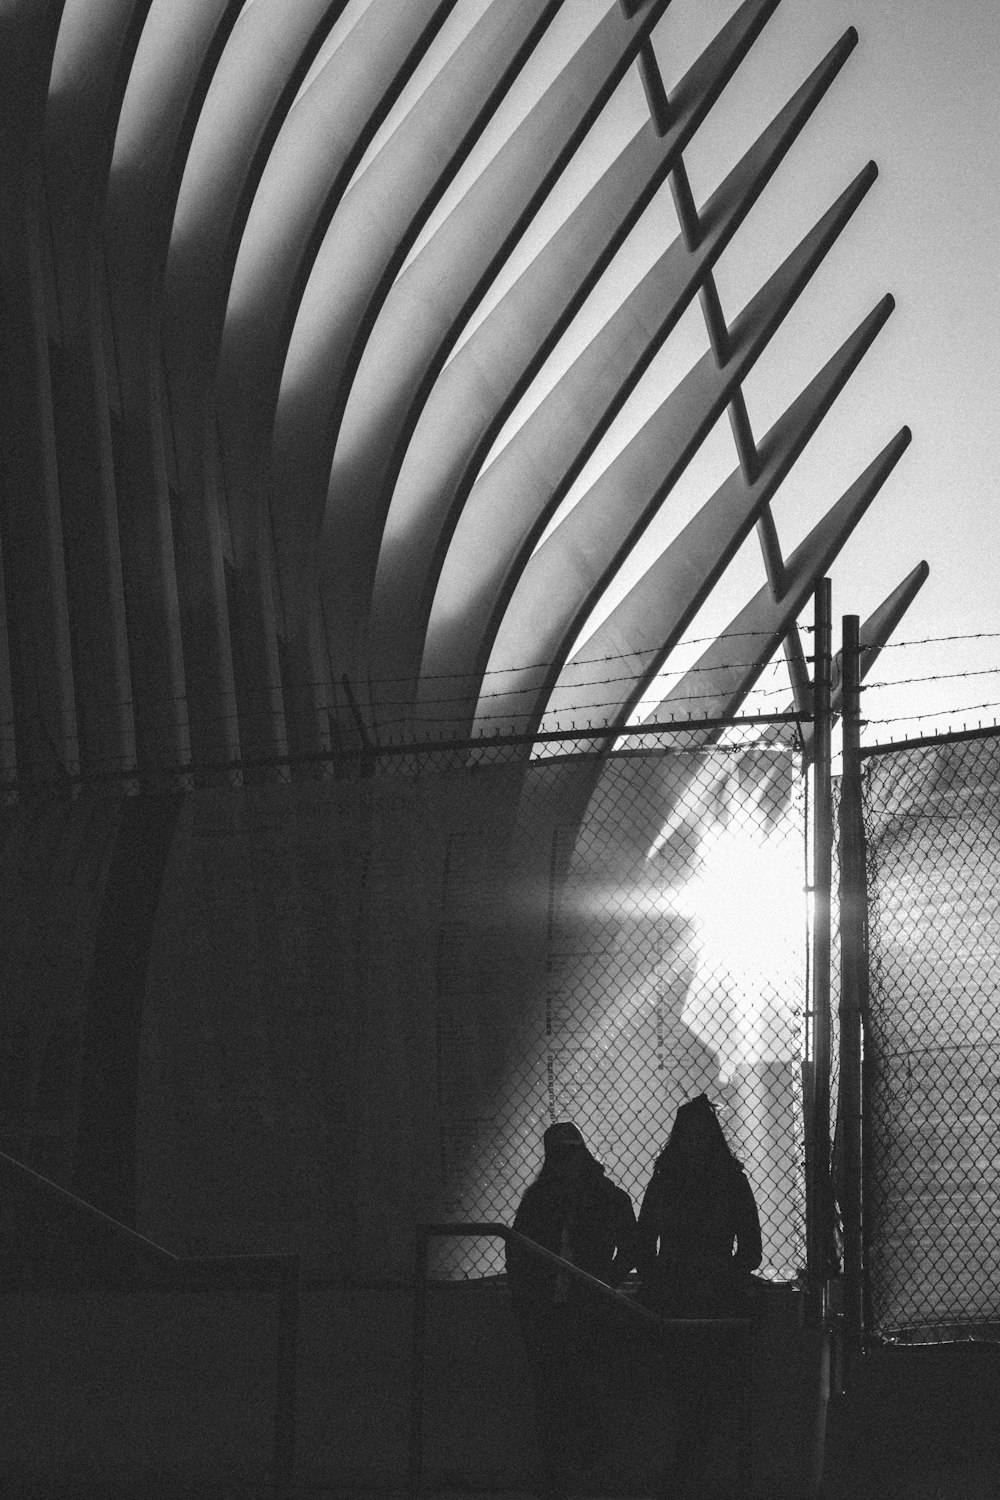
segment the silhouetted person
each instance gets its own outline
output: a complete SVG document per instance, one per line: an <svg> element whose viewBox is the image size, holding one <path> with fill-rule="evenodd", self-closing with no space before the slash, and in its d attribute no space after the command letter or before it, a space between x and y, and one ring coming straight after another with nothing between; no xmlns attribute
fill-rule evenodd
<svg viewBox="0 0 1000 1500"><path fill-rule="evenodd" d="M567 1469L589 1466L601 1458L606 1444L607 1393L614 1382L610 1367L616 1362L619 1334L600 1299L567 1274L514 1243L507 1244L506 1265L512 1304L526 1347L535 1390L539 1449L542 1461L542 1493L552 1500L565 1495ZM552 1124L544 1133L544 1163L538 1176L525 1190L512 1227L610 1286L619 1286L636 1262L636 1220L629 1195L609 1181L573 1123Z"/></svg>
<svg viewBox="0 0 1000 1500"><path fill-rule="evenodd" d="M658 1157L642 1203L638 1223L638 1265L641 1301L664 1318L720 1319L749 1317L750 1276L762 1261L760 1222L752 1190L741 1166L730 1151L711 1101L703 1094L678 1109L668 1142ZM690 1493L706 1463L713 1421L719 1414L720 1392L737 1363L739 1342L723 1330L690 1328L668 1331L664 1336L668 1374L678 1400L679 1430L675 1470L664 1496Z"/></svg>

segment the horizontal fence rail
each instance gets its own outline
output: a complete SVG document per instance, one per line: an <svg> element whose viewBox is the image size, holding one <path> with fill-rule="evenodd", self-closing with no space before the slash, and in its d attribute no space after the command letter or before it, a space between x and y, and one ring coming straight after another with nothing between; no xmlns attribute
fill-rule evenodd
<svg viewBox="0 0 1000 1500"><path fill-rule="evenodd" d="M567 728L530 733L481 732L472 737L439 737L368 740L363 744L317 751L166 762L157 767L155 779L142 781L133 766L111 764L83 775L58 768L51 776L20 779L15 772L0 776L0 803L12 807L23 801L65 801L93 795L138 797L145 792L189 792L201 787L282 784L306 780L335 781L395 772L398 766L478 763L482 757L527 751L533 760L599 751L605 755L636 754L638 745L646 745L648 754L668 744L693 750L720 739L725 733L766 734L796 743L812 723L810 716L797 711L706 717L690 714L627 726L573 719Z"/></svg>

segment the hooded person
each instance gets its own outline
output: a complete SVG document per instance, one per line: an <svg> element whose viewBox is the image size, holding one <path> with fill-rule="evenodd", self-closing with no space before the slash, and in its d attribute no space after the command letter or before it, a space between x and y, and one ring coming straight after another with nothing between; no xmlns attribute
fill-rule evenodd
<svg viewBox="0 0 1000 1500"><path fill-rule="evenodd" d="M511 1302L526 1348L536 1396L539 1450L543 1469L541 1493L552 1500L566 1494L566 1474L570 1468L588 1468L599 1459L608 1442L607 1421L618 1356L617 1336L594 1292L513 1240L506 1247L506 1266ZM609 1285L619 1287L636 1262L636 1219L629 1194L609 1181L604 1169L587 1148L580 1130L569 1121L550 1125L543 1135L544 1160L539 1174L523 1193L512 1227L522 1235Z"/></svg>
<svg viewBox="0 0 1000 1500"><path fill-rule="evenodd" d="M550 1125L543 1135L544 1161L540 1173L524 1192L512 1228L613 1287L619 1287L635 1264L636 1220L630 1196L606 1177L605 1169L588 1150L577 1126L567 1121ZM519 1317L533 1316L553 1305L586 1303L591 1307L594 1299L571 1278L512 1242L507 1249L507 1277L514 1309Z"/></svg>
<svg viewBox="0 0 1000 1500"><path fill-rule="evenodd" d="M669 1139L657 1159L642 1202L638 1222L637 1261L643 1301L662 1316L677 1318L730 1318L746 1316L751 1274L762 1261L761 1226L752 1190L743 1169L730 1150L711 1101L703 1094L679 1107Z"/></svg>
<svg viewBox="0 0 1000 1500"><path fill-rule="evenodd" d="M675 1461L665 1477L661 1495L672 1499L700 1493L711 1463L724 1463L735 1445L717 1439L743 1405L734 1384L745 1379L745 1350L735 1329L725 1321L714 1329L711 1322L749 1317L751 1274L762 1261L761 1228L753 1193L742 1167L731 1152L711 1101L703 1094L679 1107L668 1141L656 1161L639 1213L637 1255L641 1302L665 1319L709 1320L671 1329L664 1344L664 1374L671 1393L677 1430Z"/></svg>

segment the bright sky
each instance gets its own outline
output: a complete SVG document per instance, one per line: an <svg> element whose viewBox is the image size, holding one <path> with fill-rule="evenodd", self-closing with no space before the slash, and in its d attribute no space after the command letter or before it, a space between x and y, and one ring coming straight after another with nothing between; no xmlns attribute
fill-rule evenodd
<svg viewBox="0 0 1000 1500"><path fill-rule="evenodd" d="M771 113L847 25L856 26L860 43L759 208L761 239L790 245L870 156L879 166L880 178L746 390L758 430L886 290L897 299L892 318L782 491L774 510L786 549L903 423L911 426L914 441L832 571L835 621L844 613L867 614L920 558L930 563L930 577L896 634L901 642L954 635L983 637L888 649L871 671L871 683L922 677L940 680L866 691L867 742L995 719L1000 713L1000 592L996 584L1000 459L995 438L1000 311L995 244L1000 220L1000 98L996 70L1000 49L1000 7L992 0L784 0L724 100L731 125L741 111ZM737 7L728 0L676 0L661 25L660 54L667 69L673 27L679 48L698 11L717 28ZM743 302L746 242L738 235L719 281L728 316ZM915 723L874 721L920 714Z"/></svg>
<svg viewBox="0 0 1000 1500"><path fill-rule="evenodd" d="M921 558L930 563L930 576L894 639L929 643L890 647L873 667L863 701L868 743L993 720L1000 711L1000 594L996 584L1000 460L994 438L1000 317L994 244L1000 219L1000 99L995 70L1000 51L1000 6L989 0L942 6L934 0L784 0L686 159L698 201L848 26L856 26L860 44L726 257L716 278L729 320L870 157L879 165L879 179L745 387L754 430L761 435L828 355L888 290L897 302L892 318L780 492L773 509L786 553L904 423L913 430L912 444L832 570L835 636L844 613L867 615ZM658 30L657 50L668 84L683 72L689 57L738 8L733 0L675 0ZM759 584L753 540L733 569L731 599ZM702 462L699 489L731 468L733 451L723 423L716 465ZM729 587L722 587L699 635L731 617Z"/></svg>
<svg viewBox="0 0 1000 1500"><path fill-rule="evenodd" d="M869 743L991 722L1000 715L1000 594L995 585L1000 467L994 433L1000 321L995 245L1000 216L1000 96L995 71L1000 52L1000 3L986 0L784 0L685 156L695 196L701 202L848 27L856 27L860 43L718 267L716 278L728 322L871 158L880 177L744 387L754 431L759 437L887 291L897 300L895 312L779 493L772 509L786 555L905 423L914 439L832 571L836 640L842 614L867 616L922 559L931 575L895 636L870 674L863 705ZM497 442L501 446L606 315L678 232L668 189L663 189ZM566 0L562 12L425 231L416 252L587 31L606 12L610 0ZM643 119L646 105L633 69L479 315L484 314ZM698 306L687 313L566 502L571 504L708 345ZM608 608L736 464L727 418L723 418L648 532L648 542L607 601ZM668 90L738 7L738 0L673 0L654 37ZM764 581L758 545L752 536L690 634L704 639L722 628ZM490 0L458 0L457 9L407 96L418 92ZM372 150L377 151L408 105L406 95ZM700 654L694 646L672 660L681 669ZM785 682L769 705L785 706ZM358 14L370 0L352 0Z"/></svg>

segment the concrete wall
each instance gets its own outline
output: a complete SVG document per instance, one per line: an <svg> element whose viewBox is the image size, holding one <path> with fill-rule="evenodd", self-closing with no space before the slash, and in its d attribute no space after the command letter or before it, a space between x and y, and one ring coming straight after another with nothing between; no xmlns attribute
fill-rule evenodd
<svg viewBox="0 0 1000 1500"><path fill-rule="evenodd" d="M95 1492L145 1496L196 1485L199 1494L239 1482L241 1493L255 1493L269 1481L273 1439L275 1319L273 1300L261 1293L145 1293L6 1294L1 1301L5 1352L0 1375L0 1469L7 1492L52 1496ZM296 1483L324 1488L396 1488L406 1479L410 1412L412 1294L403 1286L304 1287L298 1349ZM524 1358L503 1282L437 1285L429 1296L425 1365L424 1474L429 1489L521 1489L530 1487L535 1470L532 1405ZM795 1294L773 1290L761 1294L755 1340L753 1414L755 1487L770 1500L800 1500L809 1490L819 1373L818 1344L798 1326ZM624 1385L611 1405L620 1440L608 1478L623 1495L648 1490L671 1452L674 1434L670 1397ZM733 1473L740 1435L735 1414L718 1444L720 1478Z"/></svg>
<svg viewBox="0 0 1000 1500"><path fill-rule="evenodd" d="M7 1293L0 1298L4 1350L0 1366L0 1488L5 1495L58 1496L182 1493L195 1479L201 1485L239 1480L257 1484L268 1477L272 1464L276 1333L275 1298L257 1292L146 1292Z"/></svg>

